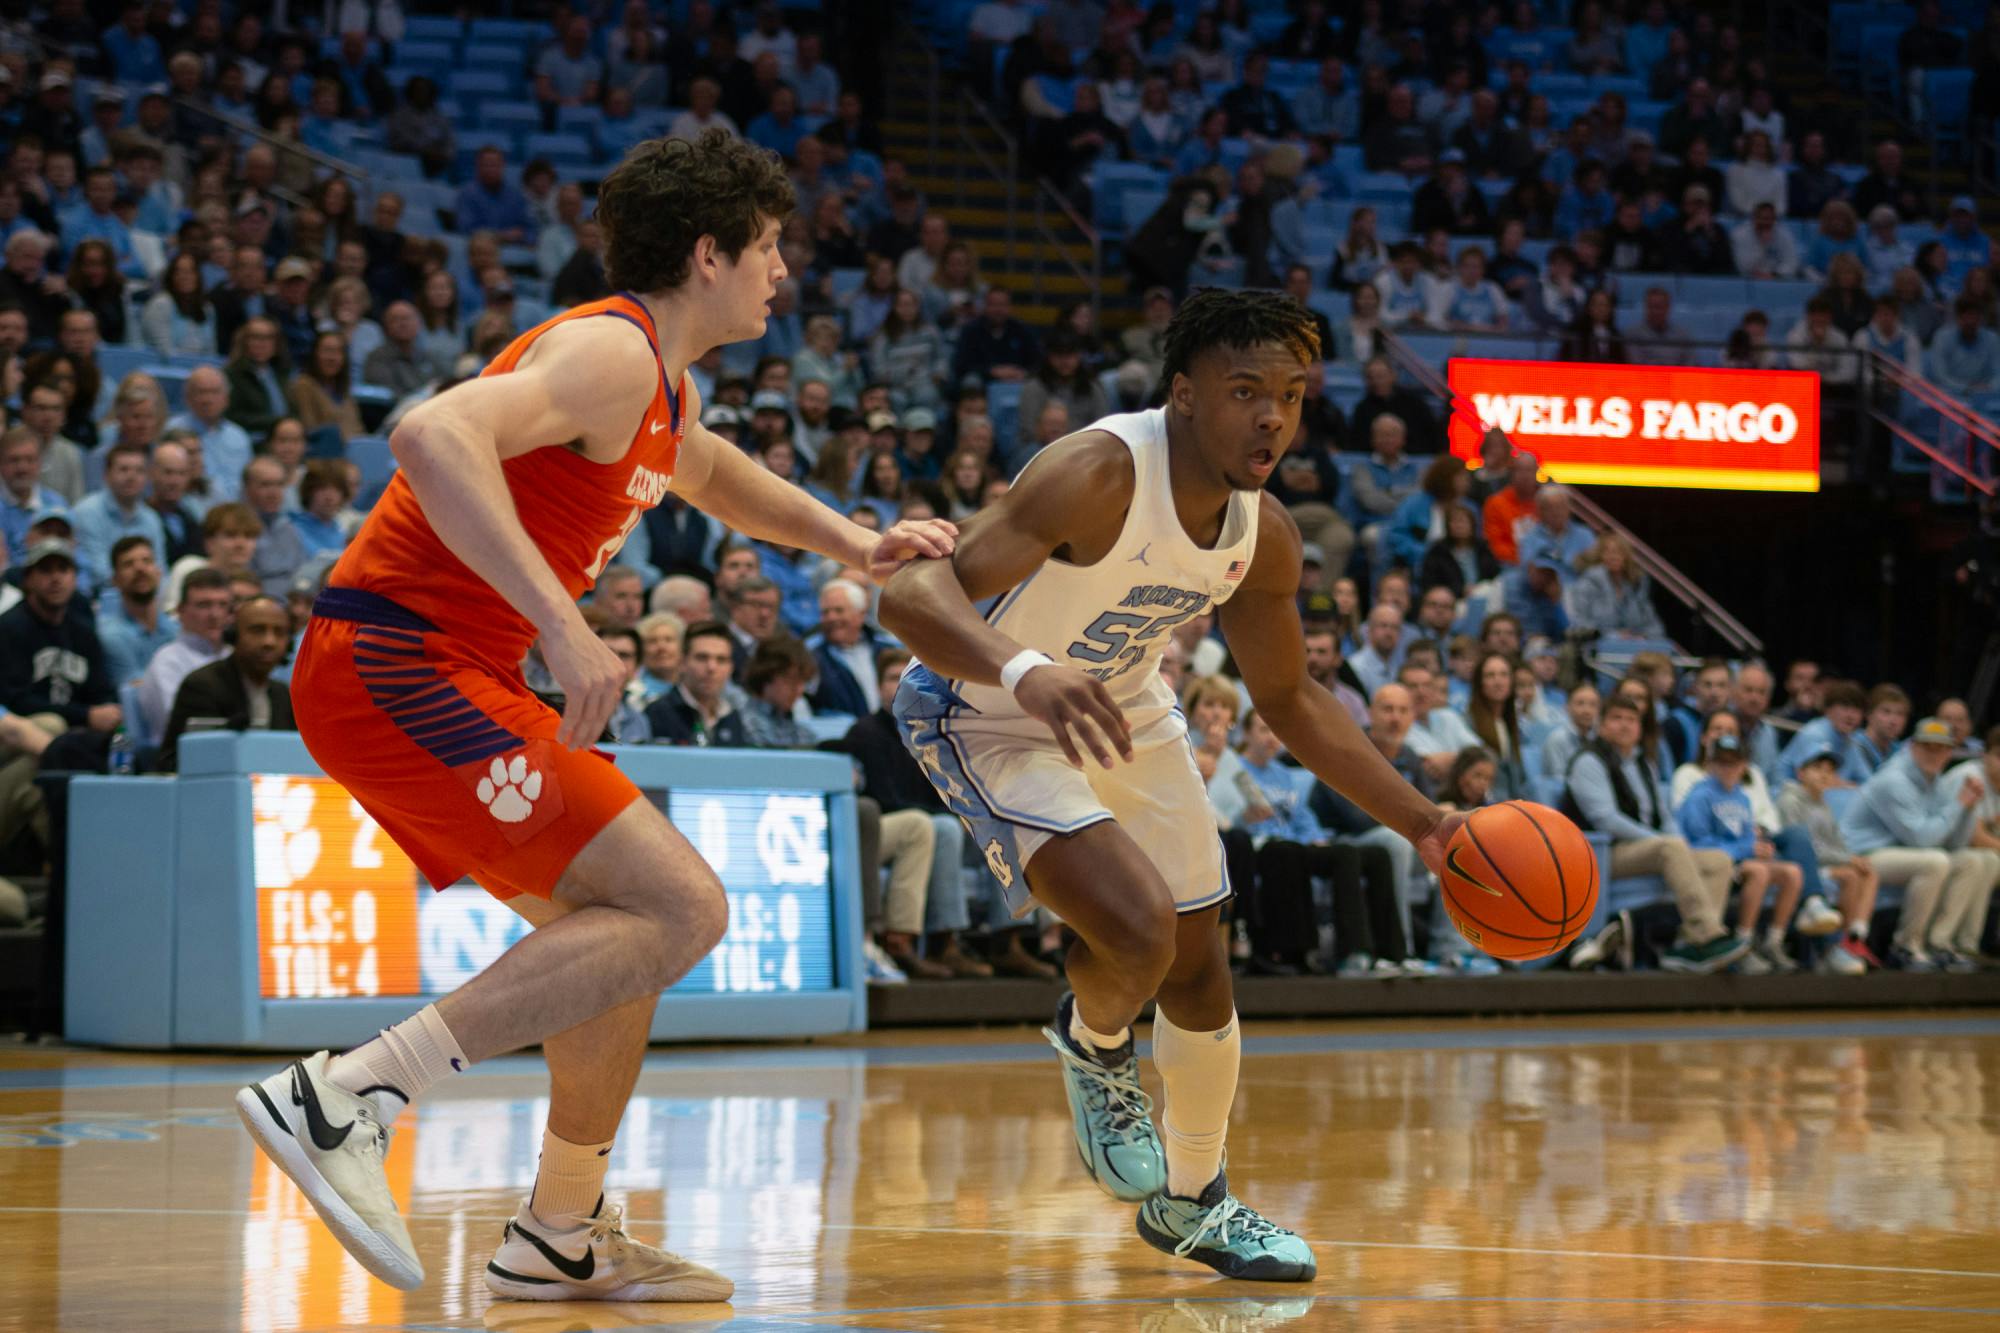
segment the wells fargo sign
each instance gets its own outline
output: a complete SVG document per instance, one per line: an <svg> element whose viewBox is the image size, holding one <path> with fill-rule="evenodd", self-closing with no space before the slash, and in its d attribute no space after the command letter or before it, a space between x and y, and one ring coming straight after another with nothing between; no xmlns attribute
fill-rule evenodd
<svg viewBox="0 0 2000 1333"><path fill-rule="evenodd" d="M1503 429L1518 447L1536 455L1551 478L1572 483L1719 489L1815 491L1819 488L1819 377L1812 372L1453 359L1448 368L1450 386L1485 425ZM1462 411L1450 423L1451 452L1467 459L1476 459L1482 430Z"/></svg>

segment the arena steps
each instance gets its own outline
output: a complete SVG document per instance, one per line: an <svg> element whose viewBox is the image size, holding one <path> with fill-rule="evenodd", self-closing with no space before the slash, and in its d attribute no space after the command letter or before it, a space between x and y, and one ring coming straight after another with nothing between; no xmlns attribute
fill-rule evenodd
<svg viewBox="0 0 2000 1333"><path fill-rule="evenodd" d="M1884 972L1856 978L1804 974L1758 977L1728 975L1693 977L1659 973L1620 974L1543 971L1486 978L1362 979L1241 977L1235 981L1236 1007L1241 1017L1264 1019L1728 1010L1893 1009L1920 1007L1986 1007L2000 1005L2000 973L1955 976ZM868 988L870 1028L1047 1022L1066 986L1060 981L997 979L929 982Z"/></svg>

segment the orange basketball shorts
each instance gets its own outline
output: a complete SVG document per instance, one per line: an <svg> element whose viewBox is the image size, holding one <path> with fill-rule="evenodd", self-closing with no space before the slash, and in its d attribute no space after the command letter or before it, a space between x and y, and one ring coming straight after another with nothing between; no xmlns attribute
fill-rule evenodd
<svg viewBox="0 0 2000 1333"><path fill-rule="evenodd" d="M469 874L500 899L525 893L546 899L576 854L641 792L602 752L570 750L556 742L560 715L528 690L518 674L389 599L361 590L330 587L319 593L294 666L291 687L301 738L326 774L349 792L438 889Z"/></svg>

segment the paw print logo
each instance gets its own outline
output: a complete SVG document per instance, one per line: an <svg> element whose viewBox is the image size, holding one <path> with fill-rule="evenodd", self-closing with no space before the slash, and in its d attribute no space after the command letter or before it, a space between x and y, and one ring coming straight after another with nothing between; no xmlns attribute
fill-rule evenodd
<svg viewBox="0 0 2000 1333"><path fill-rule="evenodd" d="M1003 887L1012 887L1014 874L1000 842L996 839L992 839L985 845L984 854L989 870Z"/></svg>
<svg viewBox="0 0 2000 1333"><path fill-rule="evenodd" d="M313 825L315 794L309 782L292 782L285 777L273 775L258 778L253 791L253 842L255 877L259 888L288 888L305 880L315 869L322 847L321 833Z"/></svg>
<svg viewBox="0 0 2000 1333"><path fill-rule="evenodd" d="M477 797L495 819L503 823L519 823L528 818L542 790L543 778L539 771L530 769L523 755L516 755L510 762L498 756L492 760L487 774L480 779L476 789Z"/></svg>

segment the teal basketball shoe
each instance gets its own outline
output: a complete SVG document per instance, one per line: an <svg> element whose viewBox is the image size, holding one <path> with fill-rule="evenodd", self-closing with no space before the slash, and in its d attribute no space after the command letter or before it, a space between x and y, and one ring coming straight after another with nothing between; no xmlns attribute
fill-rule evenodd
<svg viewBox="0 0 2000 1333"><path fill-rule="evenodd" d="M1167 1172L1164 1151L1150 1116L1153 1102L1142 1088L1132 1039L1116 1050L1095 1053L1080 1046L1068 1034L1074 994L1066 994L1059 1005L1054 1026L1042 1031L1060 1057L1079 1155L1091 1178L1111 1197L1128 1202L1146 1201L1166 1188Z"/></svg>
<svg viewBox="0 0 2000 1333"><path fill-rule="evenodd" d="M1228 1278L1263 1281L1306 1282L1316 1277L1316 1259L1301 1237L1269 1221L1230 1194L1225 1173L1219 1172L1197 1200L1181 1198L1163 1192L1145 1201L1137 1213L1136 1230L1143 1240L1162 1251L1208 1265Z"/></svg>

